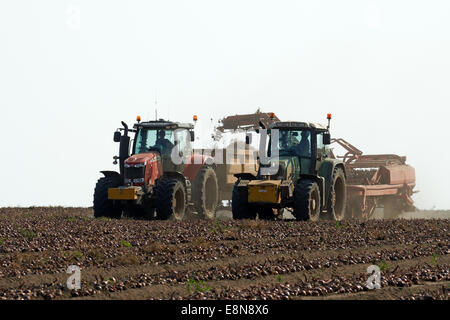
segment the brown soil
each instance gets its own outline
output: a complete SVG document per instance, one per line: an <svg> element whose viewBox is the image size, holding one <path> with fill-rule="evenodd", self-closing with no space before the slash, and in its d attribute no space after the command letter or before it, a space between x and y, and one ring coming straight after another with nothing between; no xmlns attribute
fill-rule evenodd
<svg viewBox="0 0 450 320"><path fill-rule="evenodd" d="M450 224L448 219L406 219L332 222L328 221L313 222L275 221L194 220L181 222L162 221L94 219L90 208L0 208L0 299L449 299L450 279ZM67 267L73 264L80 266L82 286L80 291L66 289ZM374 264L381 268L381 289L369 290L366 285L367 267Z"/></svg>

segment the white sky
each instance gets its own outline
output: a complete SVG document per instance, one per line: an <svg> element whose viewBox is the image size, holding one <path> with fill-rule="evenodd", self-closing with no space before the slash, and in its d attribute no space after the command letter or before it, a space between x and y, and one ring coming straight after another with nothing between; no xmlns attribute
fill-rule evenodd
<svg viewBox="0 0 450 320"><path fill-rule="evenodd" d="M194 0L184 1L16 0L0 2L0 117L2 124L0 170L0 206L59 205L90 206L95 183L101 169L113 169L112 156L118 153L118 145L112 142L113 132L123 119L131 125L137 114L153 118L155 91L158 99L158 115L172 120L190 121L193 114L199 114L199 124L231 114L253 112L259 107L264 111L273 111L283 120L314 121L325 122L325 113L333 113L332 136L345 138L367 153L395 153L408 156L408 162L416 168L418 193L413 197L420 208L450 209L450 153L448 124L450 116L450 1L232 1Z"/></svg>

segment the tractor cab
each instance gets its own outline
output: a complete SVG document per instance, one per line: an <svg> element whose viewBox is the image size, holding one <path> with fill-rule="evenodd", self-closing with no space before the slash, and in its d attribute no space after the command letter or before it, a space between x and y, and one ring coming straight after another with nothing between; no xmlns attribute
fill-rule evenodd
<svg viewBox="0 0 450 320"><path fill-rule="evenodd" d="M136 133L133 145L132 154L137 154L146 153L152 151L157 151L162 155L170 155L174 147L177 146L180 152L186 152L191 150L190 143L192 140L193 142L194 134L192 130L195 127L191 124L186 124L164 121L163 119L158 121L151 121L134 124L134 128Z"/></svg>
<svg viewBox="0 0 450 320"><path fill-rule="evenodd" d="M184 168L183 164L172 161L173 156L189 156L192 150L190 142L194 139L193 125L188 123L179 123L162 120L141 122L139 116L132 129L128 129L128 126L122 121L123 128L115 132L113 141L120 142L119 153L119 157L114 158L120 161L120 175L126 185L132 185L143 186L154 183L153 175L159 175L165 173L178 172L183 172ZM134 139L130 142L129 131L134 133ZM123 134L119 133L123 130Z"/></svg>
<svg viewBox="0 0 450 320"><path fill-rule="evenodd" d="M269 142L267 152L269 159L278 152L278 171L273 178L282 179L287 179L295 181L300 177L300 174L316 174L318 169L317 161L328 156L329 152L327 145L329 144L330 137L327 127L321 124L300 122L275 122L269 126L268 134L269 136ZM278 142L272 141L277 138ZM277 151L272 149L277 147Z"/></svg>

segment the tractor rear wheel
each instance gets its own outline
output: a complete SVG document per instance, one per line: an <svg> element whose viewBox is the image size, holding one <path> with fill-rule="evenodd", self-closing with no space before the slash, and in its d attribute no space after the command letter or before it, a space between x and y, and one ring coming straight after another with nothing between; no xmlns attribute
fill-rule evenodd
<svg viewBox="0 0 450 320"><path fill-rule="evenodd" d="M199 217L202 218L213 219L214 217L216 208L218 204L219 195L218 192L218 184L217 177L213 168L207 166L203 166L200 170L194 179L192 191L193 191L193 199L194 205Z"/></svg>
<svg viewBox="0 0 450 320"><path fill-rule="evenodd" d="M321 209L320 206L320 190L318 184L312 180L306 179L302 179L297 185L294 190L294 207L293 214L298 221L309 221L307 220L316 221L319 219Z"/></svg>
<svg viewBox="0 0 450 320"><path fill-rule="evenodd" d="M178 221L183 220L186 210L186 189L184 185L180 180L172 178L163 178L157 185L155 190L156 202L156 215L157 219L166 220L176 220Z"/></svg>
<svg viewBox="0 0 450 320"><path fill-rule="evenodd" d="M113 200L108 200L108 188L112 188L120 186L120 181L117 180L110 177L101 177L97 182L94 193L94 204L93 202L94 216L96 218L103 217L114 218L118 219L121 218L122 210L120 206L114 204Z"/></svg>
<svg viewBox="0 0 450 320"><path fill-rule="evenodd" d="M242 219L256 219L256 213L255 209L250 207L248 204L248 196L246 196L248 193L248 188L246 194L241 194L238 189L238 182L234 186L232 194L232 213L233 219L239 220Z"/></svg>
<svg viewBox="0 0 450 320"><path fill-rule="evenodd" d="M327 205L327 212L325 217L329 220L335 220L340 221L345 218L346 208L346 199L347 195L346 190L346 180L345 175L343 169L336 167L333 172L329 197Z"/></svg>

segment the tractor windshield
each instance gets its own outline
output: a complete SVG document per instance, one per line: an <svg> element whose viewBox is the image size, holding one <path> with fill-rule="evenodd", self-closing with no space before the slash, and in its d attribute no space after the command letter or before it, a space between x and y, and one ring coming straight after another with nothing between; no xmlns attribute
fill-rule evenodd
<svg viewBox="0 0 450 320"><path fill-rule="evenodd" d="M278 141L279 154L281 156L296 156L304 158L311 158L311 134L309 130L300 130L296 131L292 130L279 130L279 143Z"/></svg>
<svg viewBox="0 0 450 320"><path fill-rule="evenodd" d="M174 145L174 135L172 130L162 129L154 129L142 128L137 131L135 146L135 154L144 153L154 150L158 151L162 154L170 154Z"/></svg>

